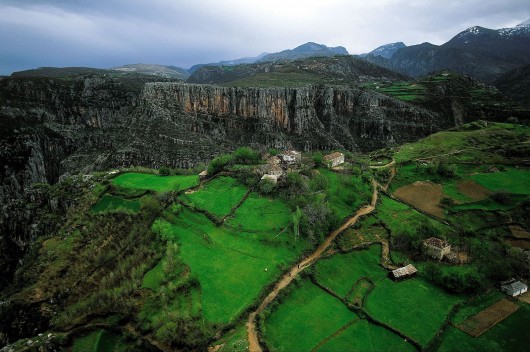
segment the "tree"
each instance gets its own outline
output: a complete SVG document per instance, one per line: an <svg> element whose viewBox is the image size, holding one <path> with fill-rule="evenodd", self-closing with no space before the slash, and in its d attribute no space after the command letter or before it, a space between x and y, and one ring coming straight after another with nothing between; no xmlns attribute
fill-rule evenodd
<svg viewBox="0 0 530 352"><path fill-rule="evenodd" d="M222 154L211 161L208 167L208 175L212 175L223 170L226 166L233 162L234 158L231 154Z"/></svg>
<svg viewBox="0 0 530 352"><path fill-rule="evenodd" d="M233 154L234 160L235 158L236 163L243 164L254 164L258 163L261 159L259 153L256 151L248 147L241 147L236 150Z"/></svg>
<svg viewBox="0 0 530 352"><path fill-rule="evenodd" d="M273 181L268 179L263 179L265 180L261 180L259 184L258 183L259 192L263 194L269 194L273 192L276 186L276 185Z"/></svg>

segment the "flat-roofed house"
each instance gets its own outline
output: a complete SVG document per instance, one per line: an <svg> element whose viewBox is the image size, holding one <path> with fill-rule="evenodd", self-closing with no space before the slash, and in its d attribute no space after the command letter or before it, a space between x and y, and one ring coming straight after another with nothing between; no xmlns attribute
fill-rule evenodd
<svg viewBox="0 0 530 352"><path fill-rule="evenodd" d="M301 162L301 152L299 152L294 150L290 150L278 155L283 163L290 165L296 164Z"/></svg>
<svg viewBox="0 0 530 352"><path fill-rule="evenodd" d="M513 297L520 295L526 292L528 288L526 284L523 283L512 278L512 279L502 282L501 283L501 291Z"/></svg>
<svg viewBox="0 0 530 352"><path fill-rule="evenodd" d="M334 167L343 163L344 163L345 159L344 154L340 152L335 152L324 156L323 158L328 167Z"/></svg>
<svg viewBox="0 0 530 352"><path fill-rule="evenodd" d="M424 247L428 255L436 259L440 260L451 252L451 245L447 241L434 237L426 239L423 243Z"/></svg>

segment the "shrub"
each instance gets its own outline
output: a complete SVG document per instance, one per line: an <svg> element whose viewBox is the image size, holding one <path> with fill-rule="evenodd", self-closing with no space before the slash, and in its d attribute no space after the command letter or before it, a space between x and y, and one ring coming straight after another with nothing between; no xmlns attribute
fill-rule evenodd
<svg viewBox="0 0 530 352"><path fill-rule="evenodd" d="M241 147L236 150L233 154L234 159L236 163L243 164L256 164L260 162L261 158L258 152L248 147Z"/></svg>
<svg viewBox="0 0 530 352"><path fill-rule="evenodd" d="M159 169L159 174L162 176L166 176L170 175L171 171L168 167L164 166L161 166Z"/></svg>
<svg viewBox="0 0 530 352"><path fill-rule="evenodd" d="M231 154L222 154L211 161L208 167L208 175L212 175L221 171L227 166L233 162L234 158Z"/></svg>
<svg viewBox="0 0 530 352"><path fill-rule="evenodd" d="M265 180L260 181L258 185L258 189L260 193L264 194L268 194L272 193L275 189L276 185L273 181L268 179L263 179Z"/></svg>

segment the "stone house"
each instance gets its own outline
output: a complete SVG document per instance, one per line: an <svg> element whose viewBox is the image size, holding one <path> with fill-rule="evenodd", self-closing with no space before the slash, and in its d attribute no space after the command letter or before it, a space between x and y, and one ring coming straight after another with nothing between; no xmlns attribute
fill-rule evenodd
<svg viewBox="0 0 530 352"><path fill-rule="evenodd" d="M405 266L394 270L390 273L391 278L395 281L400 281L409 278L414 277L417 273L417 269L411 264L409 264Z"/></svg>
<svg viewBox="0 0 530 352"><path fill-rule="evenodd" d="M260 181L266 180L270 180L271 181L275 184L277 184L278 180L278 179L280 176L281 175L265 174L261 177L261 179Z"/></svg>
<svg viewBox="0 0 530 352"><path fill-rule="evenodd" d="M501 283L501 291L513 297L520 295L526 292L528 288L526 284L523 283L512 278L512 279L502 282Z"/></svg>
<svg viewBox="0 0 530 352"><path fill-rule="evenodd" d="M422 243L427 254L432 257L439 260L443 259L443 257L448 255L451 251L451 245L447 241L434 237L432 237L427 239Z"/></svg>
<svg viewBox="0 0 530 352"><path fill-rule="evenodd" d="M205 180L208 176L208 172L209 171L206 170L202 171L199 175L199 179L200 181Z"/></svg>
<svg viewBox="0 0 530 352"><path fill-rule="evenodd" d="M288 165L292 165L296 164L301 163L301 152L299 152L294 150L290 150L278 155L283 163Z"/></svg>
<svg viewBox="0 0 530 352"><path fill-rule="evenodd" d="M329 167L334 167L343 163L344 163L345 159L344 154L340 152L334 152L334 153L326 155L323 157L324 161L328 166Z"/></svg>

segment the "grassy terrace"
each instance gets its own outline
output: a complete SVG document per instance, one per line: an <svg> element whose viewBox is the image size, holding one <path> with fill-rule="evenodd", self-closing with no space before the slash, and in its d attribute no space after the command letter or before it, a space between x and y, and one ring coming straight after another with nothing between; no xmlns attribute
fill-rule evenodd
<svg viewBox="0 0 530 352"><path fill-rule="evenodd" d="M387 273L379 264L381 256L381 245L372 245L369 249L365 250L355 251L345 254L337 254L329 258L320 260L316 265L316 276L319 283L336 293L341 297L345 297L349 293L356 281L363 277L368 277L375 281L377 281L385 277Z"/></svg>
<svg viewBox="0 0 530 352"><path fill-rule="evenodd" d="M183 201L196 207L205 210L218 217L222 217L229 214L232 208L239 203L248 190L245 186L240 183L235 179L230 177L219 177L207 183L204 188L191 194L186 194L182 196Z"/></svg>
<svg viewBox="0 0 530 352"><path fill-rule="evenodd" d="M114 211L120 211L134 213L139 213L141 205L139 199L129 200L119 197L107 194L106 194L101 197L101 199L92 207L91 211L94 213L102 213Z"/></svg>
<svg viewBox="0 0 530 352"><path fill-rule="evenodd" d="M362 180L361 177L336 173L327 169L321 168L319 170L320 174L327 178L329 186L328 190L329 196L329 203L332 209L343 219L350 215L364 202L369 199L372 191L371 186Z"/></svg>
<svg viewBox="0 0 530 352"><path fill-rule="evenodd" d="M210 322L227 323L232 320L257 298L263 287L273 282L294 259L299 255L306 245L304 241L293 242L292 236L276 237L275 231L256 233L235 230L229 227L217 227L203 215L185 209L178 217L177 221L169 226L163 236L177 242L184 262L191 268L192 275L196 275L201 285L204 317Z"/></svg>
<svg viewBox="0 0 530 352"><path fill-rule="evenodd" d="M303 280L288 296L268 317L265 321L265 339L273 351L308 351L317 346L320 341L333 334L342 327L358 318L355 314L348 310L345 305L316 286L308 280Z"/></svg>
<svg viewBox="0 0 530 352"><path fill-rule="evenodd" d="M265 198L260 196L256 193L251 193L245 201L236 211L234 215L227 221L227 225L235 229L250 232L259 232L278 233L290 225L291 221L291 212L285 203L277 200Z"/></svg>
<svg viewBox="0 0 530 352"><path fill-rule="evenodd" d="M527 350L530 343L530 336L528 333L528 326L530 326L530 305L526 304L522 304L519 310L477 338L472 337L452 326L449 326L442 336L442 343L438 351L441 352L463 352L482 351L486 352L509 351L522 351Z"/></svg>
<svg viewBox="0 0 530 352"><path fill-rule="evenodd" d="M124 173L119 175L112 180L112 184L125 188L152 190L158 192L178 191L198 185L198 176L194 175L180 176L161 176L152 174L138 173Z"/></svg>
<svg viewBox="0 0 530 352"><path fill-rule="evenodd" d="M396 283L387 278L378 283L367 299L366 310L375 318L391 326L405 334L413 338L421 344L426 345L434 336L443 323L452 307L458 303L463 301L463 297L449 294L423 279L417 278Z"/></svg>

